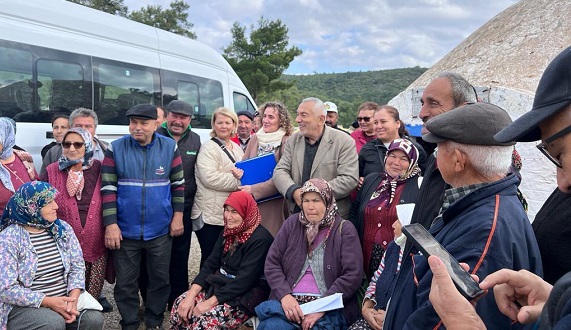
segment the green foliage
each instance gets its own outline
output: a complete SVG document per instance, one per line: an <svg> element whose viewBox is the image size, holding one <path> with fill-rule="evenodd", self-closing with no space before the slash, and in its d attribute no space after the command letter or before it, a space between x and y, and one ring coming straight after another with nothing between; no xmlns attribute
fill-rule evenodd
<svg viewBox="0 0 571 330"><path fill-rule="evenodd" d="M188 14L187 12L190 6L182 0L176 0L170 3L170 8L164 9L159 5L149 5L148 6L132 12L127 16L132 20L167 31L194 39L196 39L196 34L190 30L194 25L188 21Z"/></svg>
<svg viewBox="0 0 571 330"><path fill-rule="evenodd" d="M127 17L128 9L123 3L123 0L68 0L68 1L108 13L115 15Z"/></svg>
<svg viewBox="0 0 571 330"><path fill-rule="evenodd" d="M257 104L269 101L281 101L286 105L292 115L294 115L301 100L307 97L317 97L324 101L334 102L338 106L339 114L339 124L347 128L357 116L357 110L360 104L367 101L372 101L381 105L385 104L402 91L428 69L416 67L409 68L384 70L378 71L356 72L322 74L302 75L283 75L280 80L295 85L289 89L260 94Z"/></svg>
<svg viewBox="0 0 571 330"><path fill-rule="evenodd" d="M301 55L302 50L295 46L288 48L289 40L288 29L279 19L275 21L265 20L262 16L258 23L258 29L251 25L249 38L246 37L246 27L240 26L238 22L234 23L231 31L233 38L232 43L222 51L224 56L245 84L253 98L256 99L262 93L271 93L292 87L294 82L283 80L278 80L296 56Z"/></svg>
<svg viewBox="0 0 571 330"><path fill-rule="evenodd" d="M128 7L124 5L123 0L66 0L68 1L86 6L95 9L115 15L122 16L141 23L194 39L196 39L196 35L192 30L193 24L188 21L188 14L187 12L190 7L184 0L175 0L170 3L169 8L164 9L159 5L148 5L141 9L129 12Z"/></svg>

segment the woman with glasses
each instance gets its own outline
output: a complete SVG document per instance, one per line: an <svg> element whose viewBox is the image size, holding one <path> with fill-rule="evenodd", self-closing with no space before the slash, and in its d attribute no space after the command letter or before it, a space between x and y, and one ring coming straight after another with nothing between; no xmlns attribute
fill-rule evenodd
<svg viewBox="0 0 571 330"><path fill-rule="evenodd" d="M102 217L101 180L101 163L93 158L93 149L91 133L83 128L71 128L63 135L62 144L63 154L58 161L49 165L46 169L46 173L41 179L48 182L60 192L55 199L59 207L57 211L58 218L63 219L71 225L83 251L83 258L85 262L85 288L94 297L100 297L105 277L108 258L108 253L104 243L104 235L105 231Z"/></svg>
<svg viewBox="0 0 571 330"><path fill-rule="evenodd" d="M9 200L17 189L26 182L36 180L38 176L33 163L32 157L29 153L19 150L14 150L15 142L15 128L8 118L2 117L0 120L0 182L0 211L4 209Z"/></svg>
<svg viewBox="0 0 571 330"><path fill-rule="evenodd" d="M368 142L372 140L376 137L374 129L373 121L373 117L375 112L379 107L378 103L372 102L366 102L361 104L358 110L358 114L357 121L359 125L359 128L352 132L351 137L355 140L357 153L359 153L362 147Z"/></svg>

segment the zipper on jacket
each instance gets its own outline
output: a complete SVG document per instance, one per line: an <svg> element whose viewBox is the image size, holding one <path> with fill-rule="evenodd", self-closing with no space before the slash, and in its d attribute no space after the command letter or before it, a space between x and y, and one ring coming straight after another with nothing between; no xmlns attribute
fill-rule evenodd
<svg viewBox="0 0 571 330"><path fill-rule="evenodd" d="M144 240L145 214L145 206L146 184L146 178L147 156L147 146L143 146L143 169L142 192L141 190L142 196L141 217L140 222L141 220L141 239Z"/></svg>

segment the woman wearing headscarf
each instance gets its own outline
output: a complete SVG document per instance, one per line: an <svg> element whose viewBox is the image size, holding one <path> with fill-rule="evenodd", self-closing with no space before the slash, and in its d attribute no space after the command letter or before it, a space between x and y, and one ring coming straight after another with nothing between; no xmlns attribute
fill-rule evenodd
<svg viewBox="0 0 571 330"><path fill-rule="evenodd" d="M0 119L0 188L0 210L4 210L8 201L17 189L26 182L36 180L38 176L33 163L32 157L29 153L19 150L14 150L15 142L15 128L8 118L2 117Z"/></svg>
<svg viewBox="0 0 571 330"><path fill-rule="evenodd" d="M47 183L39 181L32 181L24 184L17 190L8 203L0 220L0 265L0 328L21 329L63 328L78 329L103 329L103 317L100 312L92 310L78 311L77 305L79 295L84 289L84 264L80 245L70 225L57 217L58 206L55 200L57 190Z"/></svg>
<svg viewBox="0 0 571 330"><path fill-rule="evenodd" d="M273 153L277 164L281 158L286 139L293 133L293 129L288 111L283 104L276 102L267 102L260 107L259 113L262 119L262 126L256 133L252 135L244 154L243 160ZM275 238L284 220L285 206L283 197L281 196L264 201L264 199L280 194L271 179L269 180L251 185L240 186L240 189L252 194L256 200L261 201L257 203L262 217L262 224Z"/></svg>
<svg viewBox="0 0 571 330"><path fill-rule="evenodd" d="M101 163L93 158L93 151L92 138L90 132L82 128L71 128L64 134L61 145L63 150L62 155L58 161L47 166L45 176L40 180L48 182L61 192L56 198L59 208L57 212L59 218L64 219L71 225L80 243L82 249L86 272L86 289L93 297L100 297L103 286L108 256L104 241L104 227L102 218L101 179Z"/></svg>
<svg viewBox="0 0 571 330"><path fill-rule="evenodd" d="M171 312L170 329L236 329L254 314L254 307L268 297L269 289L263 276L264 262L269 248L273 240L271 234L260 224L261 218L255 201L251 195L242 191L230 193L223 206L224 229L215 244L213 251L199 271L189 290L176 299Z"/></svg>
<svg viewBox="0 0 571 330"><path fill-rule="evenodd" d="M420 184L420 169L418 165L418 150L408 139L396 139L390 143L384 160L385 168L383 173L375 172L365 177L362 188L358 192L357 198L351 209L350 218L357 229L362 246L364 264L364 268L367 278L371 278L372 274L378 267L382 257L388 245L394 239L392 224L397 220L396 205L410 203L415 203Z"/></svg>
<svg viewBox="0 0 571 330"><path fill-rule="evenodd" d="M358 316L357 302L355 294L361 282L362 266L362 256L356 229L350 222L342 219L339 215L333 192L327 181L320 179L311 179L301 187L302 212L291 215L284 223L268 253L265 266L265 274L271 290L269 301L263 303L256 308L256 312L261 322L257 329L295 329L300 327L304 329L345 329L347 324L351 324ZM304 315L299 305L335 293L342 293L344 308L321 313L315 313Z"/></svg>

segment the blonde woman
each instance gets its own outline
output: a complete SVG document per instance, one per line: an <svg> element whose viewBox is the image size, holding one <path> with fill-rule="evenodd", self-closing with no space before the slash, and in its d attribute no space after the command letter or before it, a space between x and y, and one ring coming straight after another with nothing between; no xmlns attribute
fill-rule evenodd
<svg viewBox="0 0 571 330"><path fill-rule="evenodd" d="M193 225L203 222L203 227L196 233L201 249L201 266L211 253L215 243L223 229L223 204L231 192L238 190L243 171L235 167L235 162L241 160L244 153L240 147L229 139L236 134L238 119L234 111L224 106L215 110L212 117L212 130L210 134L212 139L203 144L197 158L196 167L196 177L197 191L192 211L191 217L195 223Z"/></svg>

